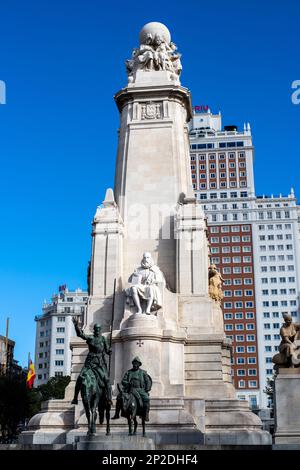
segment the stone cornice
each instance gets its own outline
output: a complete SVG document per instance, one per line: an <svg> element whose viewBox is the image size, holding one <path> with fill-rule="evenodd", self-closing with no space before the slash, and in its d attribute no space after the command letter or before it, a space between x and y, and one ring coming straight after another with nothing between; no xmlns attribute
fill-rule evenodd
<svg viewBox="0 0 300 470"><path fill-rule="evenodd" d="M162 99L175 100L179 102L184 105L187 111L187 122L192 118L192 112L191 99L189 91L187 88L181 86L171 85L163 85L159 86L145 87L124 88L115 94L114 98L121 114L123 109L127 104L136 100L147 101L157 99Z"/></svg>

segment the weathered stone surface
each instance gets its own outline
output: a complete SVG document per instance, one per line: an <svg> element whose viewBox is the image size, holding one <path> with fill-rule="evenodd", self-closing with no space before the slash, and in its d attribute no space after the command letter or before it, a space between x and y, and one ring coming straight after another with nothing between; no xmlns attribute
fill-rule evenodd
<svg viewBox="0 0 300 470"><path fill-rule="evenodd" d="M298 368L290 369L292 368L285 369L281 368L275 380L275 421L276 425L275 434L275 444L300 444L300 374L300 369Z"/></svg>

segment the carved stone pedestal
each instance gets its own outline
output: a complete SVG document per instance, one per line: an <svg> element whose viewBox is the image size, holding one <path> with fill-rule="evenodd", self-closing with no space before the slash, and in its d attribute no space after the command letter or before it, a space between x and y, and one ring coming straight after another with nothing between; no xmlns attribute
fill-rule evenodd
<svg viewBox="0 0 300 470"><path fill-rule="evenodd" d="M275 380L275 444L300 444L300 368L279 368L279 372Z"/></svg>
<svg viewBox="0 0 300 470"><path fill-rule="evenodd" d="M148 437L136 436L129 436L124 433L120 434L116 434L108 436L99 435L91 436L82 436L77 439L74 444L74 448L77 450L124 450L128 451L133 450L154 450L155 448L153 439Z"/></svg>

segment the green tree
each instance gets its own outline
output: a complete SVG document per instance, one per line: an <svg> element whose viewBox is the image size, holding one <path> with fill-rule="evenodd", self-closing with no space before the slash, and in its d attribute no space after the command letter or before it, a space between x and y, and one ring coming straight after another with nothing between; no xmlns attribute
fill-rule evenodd
<svg viewBox="0 0 300 470"><path fill-rule="evenodd" d="M46 384L38 386L37 390L41 395L41 401L44 401L52 399L63 399L64 397L65 389L69 383L70 381L70 376L60 376L58 377L53 377L49 379L49 380Z"/></svg>
<svg viewBox="0 0 300 470"><path fill-rule="evenodd" d="M1 440L4 441L11 441L17 436L17 432L20 422L28 417L29 413L29 407L28 392L26 388L26 383L23 377L15 376L0 376L0 418Z"/></svg>
<svg viewBox="0 0 300 470"><path fill-rule="evenodd" d="M271 378L267 377L267 380L265 389L262 391L267 395L269 404L268 405L269 408L273 409L274 405L274 381L276 377L276 376L274 373Z"/></svg>
<svg viewBox="0 0 300 470"><path fill-rule="evenodd" d="M22 376L0 376L0 441L5 442L11 442L16 439L22 424L40 411L41 407L41 402L50 399L60 399L64 398L65 389L70 381L70 376L56 377L51 378L47 383L36 388L27 389L26 384L26 377Z"/></svg>

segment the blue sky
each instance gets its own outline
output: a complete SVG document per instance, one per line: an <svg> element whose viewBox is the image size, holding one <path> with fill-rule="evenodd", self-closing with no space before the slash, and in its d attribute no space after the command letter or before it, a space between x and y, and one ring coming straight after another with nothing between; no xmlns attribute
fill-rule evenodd
<svg viewBox="0 0 300 470"><path fill-rule="evenodd" d="M34 316L41 313L43 298L49 299L60 283L65 283L71 288L86 287L86 266L90 256L91 240L91 221L97 206L102 202L106 188L113 185L119 118L113 95L126 84L124 60L130 57L132 48L138 45L138 34L141 27L149 21L159 21L167 24L182 55L183 70L181 82L192 91L193 104L208 104L214 112L222 111L223 124L243 125L244 120L251 123L255 148L255 177L257 194L287 194L292 185L298 197L300 192L299 169L299 147L300 105L293 105L291 99L291 83L300 78L299 45L299 23L300 5L297 0L277 1L205 1L199 0L163 2L126 1L104 2L93 0L11 1L1 5L0 55L0 77L7 85L7 105L0 105L0 149L1 165L0 197L1 219L0 244L0 334L5 334L5 317L10 316L10 337L16 341L16 359L26 365L28 351L34 354L35 325Z"/></svg>

